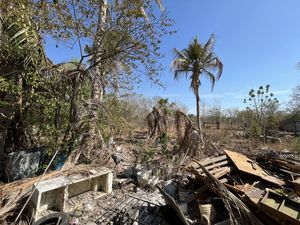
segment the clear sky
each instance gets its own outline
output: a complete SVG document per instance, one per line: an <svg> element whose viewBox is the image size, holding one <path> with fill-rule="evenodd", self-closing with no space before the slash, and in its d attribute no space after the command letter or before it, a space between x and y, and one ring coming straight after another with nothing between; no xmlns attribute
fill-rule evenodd
<svg viewBox="0 0 300 225"><path fill-rule="evenodd" d="M209 80L203 79L200 92L202 100L209 104L219 97L223 108L238 107L243 109L244 105L242 102L250 89L263 85L270 84L273 92L283 105L287 102L291 89L300 83L300 70L296 68L300 58L300 0L194 0L163 0L163 4L176 23L174 27L177 33L164 39L162 43L162 49L165 56L161 61L165 69L161 75L161 79L166 88L162 89L144 80L137 92L149 97L160 96L184 104L189 108L189 112L195 113L195 100L192 92L189 88L189 81L184 78L174 82L170 66L173 56L172 51L174 47L181 49L186 47L193 37L197 36L201 42L206 42L213 31L217 37L215 51L224 64L224 71L220 80L216 83L214 91L211 92ZM72 55L72 50L52 48L56 45L51 41L45 46L50 58L63 58L61 54L68 56Z"/></svg>
<svg viewBox="0 0 300 225"><path fill-rule="evenodd" d="M197 35L201 42L206 42L213 31L217 36L215 51L224 64L224 71L222 77L216 84L213 92L211 92L209 81L204 79L200 91L202 100L212 104L215 98L219 98L223 107L245 107L242 101L247 95L248 91L261 85L270 84L273 92L283 105L287 100L292 88L300 83L300 70L296 67L300 59L300 0L294 0L184 0L165 0L163 3L176 23L175 27L177 34L167 37L163 43L163 51L166 56L162 62L166 68L160 77L166 86L165 90L156 87L145 82L139 92L149 96L159 95L183 103L188 106L190 112L195 112L195 100L192 92L189 88L189 81L183 78L178 81L173 81L173 75L170 69L170 64L173 58L172 51L174 47L184 49L193 37Z"/></svg>

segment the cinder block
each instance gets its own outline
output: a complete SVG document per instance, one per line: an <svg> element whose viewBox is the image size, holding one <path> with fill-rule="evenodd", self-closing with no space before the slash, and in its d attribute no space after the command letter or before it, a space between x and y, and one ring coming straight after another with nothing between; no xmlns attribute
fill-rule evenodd
<svg viewBox="0 0 300 225"><path fill-rule="evenodd" d="M90 192L100 192L98 193L104 192L108 194L112 192L113 175L112 171L106 168L102 168L97 170L92 170L90 175L86 176L79 174L67 176L62 176L48 180L43 181L38 184L35 184L36 188L31 200L34 206L35 210L35 220L39 219L42 216L48 211L51 212L67 212L71 210L70 205L74 206L74 205L78 204L78 201L86 199L85 193Z"/></svg>

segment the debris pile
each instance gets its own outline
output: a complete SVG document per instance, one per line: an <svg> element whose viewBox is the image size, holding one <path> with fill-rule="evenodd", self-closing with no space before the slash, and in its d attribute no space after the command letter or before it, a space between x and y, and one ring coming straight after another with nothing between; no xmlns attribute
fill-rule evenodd
<svg viewBox="0 0 300 225"><path fill-rule="evenodd" d="M155 177L149 168L138 165L134 168L131 177L120 179L123 183L119 186L125 194L113 197L114 201L110 200L107 202L115 202L104 209L96 224L122 224L126 225L141 224L167 225L176 224L190 225L203 224L250 224L254 225L267 224L300 224L300 214L299 177L296 171L300 163L293 160L293 179L288 173L280 173L281 168L277 165L277 171L269 169L255 160L259 155L249 157L239 153L225 150L223 154L200 160L192 160L181 168L184 172L173 174L173 178L163 182L162 176L157 182L158 193L151 181ZM138 179L138 173L146 174L143 180ZM129 186L134 194L128 196ZM158 200L159 192L165 201ZM282 162L288 159L281 159L280 164L284 166ZM270 157L269 162L276 159ZM105 216L106 220L102 220Z"/></svg>
<svg viewBox="0 0 300 225"><path fill-rule="evenodd" d="M262 156L256 155L256 158L264 158L266 164L274 163L272 167L263 167L254 160L242 154L236 152L225 150L223 155L202 160L201 161L193 160L185 166L186 170L190 172L193 176L189 178L190 184L194 184L193 194L193 201L199 205L199 212L200 224L296 224L300 224L300 209L299 182L300 162L294 160L280 159L274 156Z"/></svg>
<svg viewBox="0 0 300 225"><path fill-rule="evenodd" d="M92 197L75 207L66 214L62 214L65 210L58 210L54 216L60 216L62 221L69 221L65 224L82 224L141 225L198 225L211 225L238 224L249 225L290 224L295 225L300 224L300 161L296 160L299 154L287 152L280 154L270 151L259 151L247 156L237 152L224 150L222 154L200 160L190 159L178 168L170 170L168 177L156 172L156 168L146 165L139 164L126 168L114 178L112 192L96 198ZM66 178L66 185L61 182L63 190L61 198L76 200L84 200L94 187L97 183L91 182L90 189L86 189L87 179L94 179L96 175L89 172L95 169L85 166L62 172L55 172L45 175L46 183L51 179L60 181L62 176ZM11 217L14 212L18 212L26 198L30 193L30 187L37 182L39 178L33 178L8 184L1 187L2 202L1 215L2 219ZM52 215L41 218L38 222L47 220ZM77 183L67 179L76 176ZM59 201L60 197L56 195L56 201ZM53 181L48 187L54 185ZM62 203L62 208L66 207Z"/></svg>

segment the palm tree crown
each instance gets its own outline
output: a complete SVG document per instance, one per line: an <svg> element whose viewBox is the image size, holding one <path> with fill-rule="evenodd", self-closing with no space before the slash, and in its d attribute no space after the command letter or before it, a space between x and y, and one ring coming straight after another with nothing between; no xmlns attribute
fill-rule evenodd
<svg viewBox="0 0 300 225"><path fill-rule="evenodd" d="M207 42L203 47L199 42L197 37L193 39L193 41L187 46L189 47L180 51L174 48L175 58L171 66L174 72L174 78L178 79L181 74L187 75L191 73L190 79L191 81L191 88L195 91L196 87L197 89L201 83L200 80L200 76L203 75L207 76L211 80L212 90L216 81L221 77L223 69L223 65L219 58L215 55L214 50L215 36L216 35L212 34ZM216 72L216 74L213 73Z"/></svg>

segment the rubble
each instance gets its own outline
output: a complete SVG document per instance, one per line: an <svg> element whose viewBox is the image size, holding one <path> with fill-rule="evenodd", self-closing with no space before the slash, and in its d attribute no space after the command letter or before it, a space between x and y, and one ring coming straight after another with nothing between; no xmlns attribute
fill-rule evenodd
<svg viewBox="0 0 300 225"><path fill-rule="evenodd" d="M194 160L185 167L193 174L198 181L202 181L209 189L222 198L228 212L230 224L300 224L300 216L299 199L299 195L295 195L297 184L292 180L287 177L276 177L274 171L268 171L253 160L239 153L225 150L225 154L217 157L204 159L201 162ZM281 201L277 207L266 205L268 193L274 193ZM298 162L288 163L288 160L277 160L281 166L289 167L289 169L297 169ZM285 197L281 194L276 193L271 189L283 192L291 190L289 185L294 184L295 188L292 192L291 199ZM202 195L207 189L200 185ZM242 222L237 222L240 218ZM277 172L281 169L278 167Z"/></svg>
<svg viewBox="0 0 300 225"><path fill-rule="evenodd" d="M297 153L285 152L280 154L274 153L256 152L252 155L245 155L234 151L224 150L222 154L202 159L190 159L182 165L180 169L169 171L169 176L158 175L156 167L142 164L129 165L113 179L113 188L111 193L98 198L94 197L71 210L68 224L139 225L150 224L157 225L191 225L204 224L208 225L237 224L247 225L290 224L295 225L300 224L300 178L299 163L296 157L287 157ZM36 179L20 182L14 185L10 184L0 193L12 196L23 184L27 192L22 192L28 194L29 187L36 183ZM72 177L75 171L69 173L55 172L53 176L48 175L46 183L51 183L47 187L55 184L54 180L61 180L63 176ZM83 179L90 179L93 174L89 173L92 167L84 171L78 170ZM83 199L84 195L81 190L72 195ZM66 187L70 192L72 188L67 188L69 184L76 184L76 182L66 182ZM13 192L8 193L8 187L12 187ZM18 200L11 203L21 204ZM56 198L62 200L65 194L60 198ZM11 205L3 204L9 207Z"/></svg>

